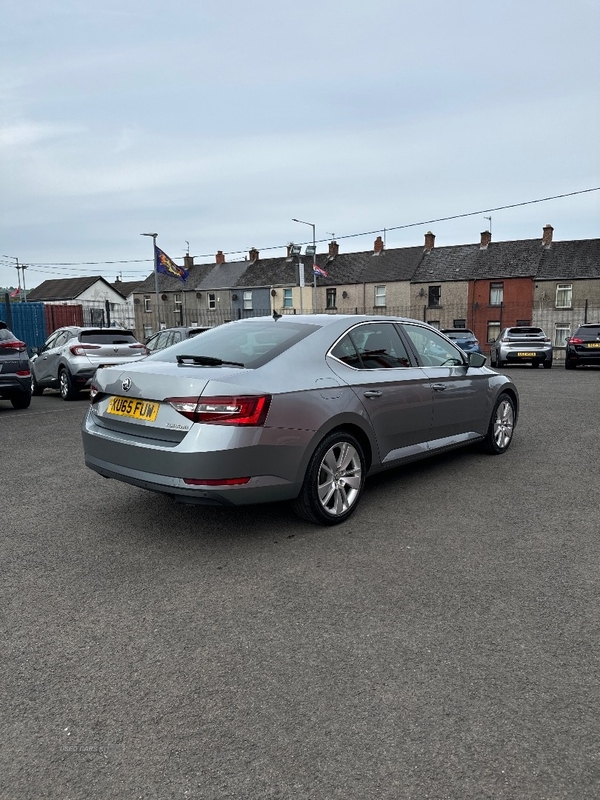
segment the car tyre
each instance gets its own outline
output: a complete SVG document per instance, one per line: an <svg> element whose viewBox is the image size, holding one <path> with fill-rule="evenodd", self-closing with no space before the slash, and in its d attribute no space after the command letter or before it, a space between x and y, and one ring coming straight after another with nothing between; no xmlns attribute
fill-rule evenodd
<svg viewBox="0 0 600 800"><path fill-rule="evenodd" d="M577 364L570 359L566 358L565 361L565 369L567 369L571 370L576 369Z"/></svg>
<svg viewBox="0 0 600 800"><path fill-rule="evenodd" d="M492 368L496 368L498 367L498 363L496 358L494 357L492 353L490 353L490 365Z"/></svg>
<svg viewBox="0 0 600 800"><path fill-rule="evenodd" d="M59 389L61 398L66 401L72 400L76 398L78 394L78 390L74 383L71 375L66 368L61 368L59 375Z"/></svg>
<svg viewBox="0 0 600 800"><path fill-rule="evenodd" d="M30 406L31 402L31 393L28 392L13 396L9 399L14 409L26 409Z"/></svg>
<svg viewBox="0 0 600 800"><path fill-rule="evenodd" d="M491 417L486 436L483 443L484 449L487 453L494 455L499 455L505 453L508 449L512 441L516 417L516 406L512 396L505 392L502 392L496 401Z"/></svg>
<svg viewBox="0 0 600 800"><path fill-rule="evenodd" d="M40 396L44 393L44 388L39 385L32 370L31 370L31 394L34 396Z"/></svg>
<svg viewBox="0 0 600 800"><path fill-rule="evenodd" d="M356 508L363 490L366 471L366 462L363 449L359 441L349 432L341 430L332 432L321 441L310 459L301 491L293 503L294 511L302 518L311 523L330 526L339 524L347 520Z"/></svg>

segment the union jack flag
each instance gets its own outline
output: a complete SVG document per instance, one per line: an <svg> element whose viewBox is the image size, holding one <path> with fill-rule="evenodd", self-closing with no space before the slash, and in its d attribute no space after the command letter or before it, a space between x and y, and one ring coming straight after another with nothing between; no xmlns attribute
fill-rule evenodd
<svg viewBox="0 0 600 800"><path fill-rule="evenodd" d="M323 277L327 277L328 276L328 272L317 265L315 263L313 266L313 271L314 275L318 275Z"/></svg>

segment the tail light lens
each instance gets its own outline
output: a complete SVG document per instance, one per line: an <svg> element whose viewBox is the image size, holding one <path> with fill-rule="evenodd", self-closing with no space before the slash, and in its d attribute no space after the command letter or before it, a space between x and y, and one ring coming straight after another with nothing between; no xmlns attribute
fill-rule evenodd
<svg viewBox="0 0 600 800"><path fill-rule="evenodd" d="M19 340L13 340L5 341L0 343L0 348L7 350L19 352L25 352L27 348L25 343Z"/></svg>
<svg viewBox="0 0 600 800"><path fill-rule="evenodd" d="M573 344L582 344L584 343L582 339L577 337L572 336L568 341L568 343Z"/></svg>
<svg viewBox="0 0 600 800"><path fill-rule="evenodd" d="M193 422L239 426L263 426L271 403L271 395L263 395L255 396L168 398L166 400L175 410Z"/></svg>
<svg viewBox="0 0 600 800"><path fill-rule="evenodd" d="M150 351L148 349L144 344L138 344L129 345L130 349L136 350L140 350L143 355L147 355Z"/></svg>
<svg viewBox="0 0 600 800"><path fill-rule="evenodd" d="M71 353L76 356L86 355L86 351L89 350L101 349L101 345L89 344L78 344L68 347Z"/></svg>

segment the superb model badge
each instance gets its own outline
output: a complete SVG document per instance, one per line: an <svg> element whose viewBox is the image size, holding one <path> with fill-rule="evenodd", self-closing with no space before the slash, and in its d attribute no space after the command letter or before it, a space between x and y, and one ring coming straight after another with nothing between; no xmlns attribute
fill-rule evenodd
<svg viewBox="0 0 600 800"><path fill-rule="evenodd" d="M130 378L126 378L126 379L122 381L122 390L126 392L130 390L131 386L131 380Z"/></svg>

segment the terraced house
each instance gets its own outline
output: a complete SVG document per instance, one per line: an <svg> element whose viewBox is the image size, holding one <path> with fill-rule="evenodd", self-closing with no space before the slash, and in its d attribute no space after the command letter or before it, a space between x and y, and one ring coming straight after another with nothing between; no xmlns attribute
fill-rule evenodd
<svg viewBox="0 0 600 800"><path fill-rule="evenodd" d="M137 287L134 296L136 330L140 336L173 324L212 325L235 319L273 313L376 313L408 316L422 319L437 327L471 327L484 347L494 340L504 326L539 324L551 336L558 352L574 326L584 321L600 321L600 239L554 242L552 225L545 225L538 239L493 242L489 231L483 231L477 243L453 246L436 246L434 232L425 233L423 246L387 249L381 237L376 238L370 251L341 253L338 242L330 241L325 252L308 256L291 243L284 256L264 258L253 247L245 260L228 263L220 250L213 264L194 264L192 257L186 257L189 276L185 284L173 277L160 274L158 296L153 274ZM320 272L313 277L313 260Z"/></svg>

